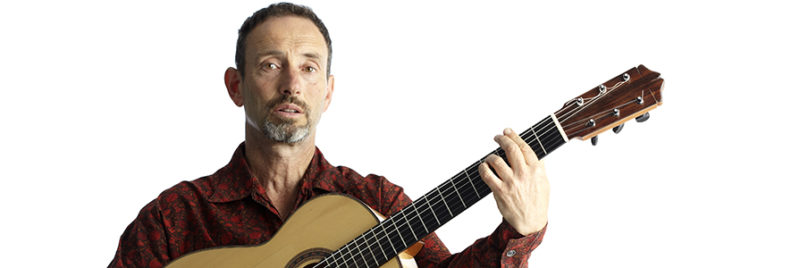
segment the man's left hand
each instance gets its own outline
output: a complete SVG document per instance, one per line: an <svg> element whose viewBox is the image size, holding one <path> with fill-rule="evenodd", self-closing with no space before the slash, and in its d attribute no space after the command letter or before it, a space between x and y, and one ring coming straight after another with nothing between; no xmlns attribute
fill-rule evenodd
<svg viewBox="0 0 800 268"><path fill-rule="evenodd" d="M507 222L522 235L528 235L542 230L547 223L547 212L549 201L549 193L550 189L543 165L529 145L510 129L505 129L502 135L497 135L494 139L505 152L508 163L495 154L489 155L479 167L480 176L492 191L500 212ZM495 173L490 169L490 164Z"/></svg>

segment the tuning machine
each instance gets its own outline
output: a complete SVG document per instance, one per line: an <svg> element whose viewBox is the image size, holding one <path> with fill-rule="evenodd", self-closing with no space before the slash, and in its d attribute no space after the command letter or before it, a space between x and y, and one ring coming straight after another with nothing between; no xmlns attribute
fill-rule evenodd
<svg viewBox="0 0 800 268"><path fill-rule="evenodd" d="M612 128L612 131L616 134L618 134L623 129L624 125L624 123L621 124Z"/></svg>
<svg viewBox="0 0 800 268"><path fill-rule="evenodd" d="M640 123L647 121L650 117L649 112L647 112L635 118L636 121Z"/></svg>

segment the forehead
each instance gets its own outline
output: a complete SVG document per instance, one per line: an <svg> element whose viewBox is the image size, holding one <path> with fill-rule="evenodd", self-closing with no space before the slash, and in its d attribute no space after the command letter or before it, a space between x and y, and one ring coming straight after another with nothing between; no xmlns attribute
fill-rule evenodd
<svg viewBox="0 0 800 268"><path fill-rule="evenodd" d="M302 52L314 52L327 57L327 46L324 38L314 23L310 20L306 18L297 16L282 16L278 17L273 17L268 19L253 29L246 39L246 50L249 57L254 56L262 52L276 50L282 51L289 50L302 50Z"/></svg>

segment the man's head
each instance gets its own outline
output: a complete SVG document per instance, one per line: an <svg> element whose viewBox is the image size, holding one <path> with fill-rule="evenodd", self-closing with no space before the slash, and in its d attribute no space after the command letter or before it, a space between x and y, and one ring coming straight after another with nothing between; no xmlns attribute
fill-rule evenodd
<svg viewBox="0 0 800 268"><path fill-rule="evenodd" d="M246 39L255 27L272 17L291 16L303 17L313 22L324 38L327 46L328 54L326 65L326 74L330 76L330 72L332 53L332 46L330 37L327 29L323 22L319 19L313 11L308 7L285 2L283 3L276 3L255 12L254 14L247 18L240 28L237 42L235 58L236 66L243 76L245 68L245 57Z"/></svg>
<svg viewBox="0 0 800 268"><path fill-rule="evenodd" d="M239 32L236 56L237 69L229 68L225 75L225 83L231 98L237 106L244 106L248 125L248 131L257 130L273 141L292 144L302 141L315 133L315 128L323 112L329 105L333 89L333 76L329 75L331 44L326 28L311 10L305 7L287 3L281 3L272 5L256 12L244 22Z"/></svg>

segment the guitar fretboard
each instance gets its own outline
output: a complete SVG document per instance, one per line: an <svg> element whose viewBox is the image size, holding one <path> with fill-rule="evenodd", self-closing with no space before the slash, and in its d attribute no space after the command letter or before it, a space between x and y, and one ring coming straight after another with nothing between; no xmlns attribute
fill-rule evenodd
<svg viewBox="0 0 800 268"><path fill-rule="evenodd" d="M479 176L478 167L485 156L454 176L384 221L356 238L323 260L319 266L332 267L378 267L443 225L492 192ZM560 130L555 118L548 116L530 128L518 134L531 146L539 159L544 157L565 143L565 137ZM507 160L505 153L502 149L498 148L492 152Z"/></svg>

